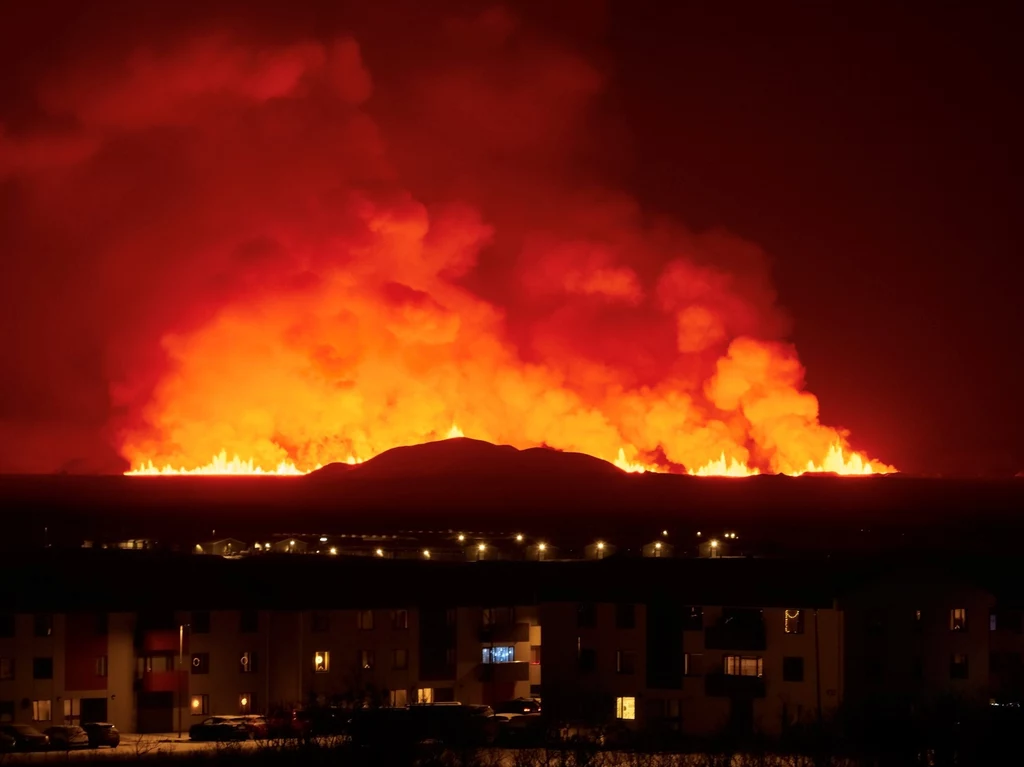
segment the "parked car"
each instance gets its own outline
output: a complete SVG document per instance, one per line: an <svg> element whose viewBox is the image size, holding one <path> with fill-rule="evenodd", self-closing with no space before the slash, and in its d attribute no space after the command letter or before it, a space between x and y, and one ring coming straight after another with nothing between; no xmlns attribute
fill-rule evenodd
<svg viewBox="0 0 1024 767"><path fill-rule="evenodd" d="M102 746L108 746L115 749L120 743L120 734L116 727L111 723L99 722L82 724L82 728L87 733L90 747L95 748Z"/></svg>
<svg viewBox="0 0 1024 767"><path fill-rule="evenodd" d="M243 715L243 719L250 732L253 739L263 740L267 738L269 734L269 728L267 718L262 715Z"/></svg>
<svg viewBox="0 0 1024 767"><path fill-rule="evenodd" d="M89 737L85 730L78 726L56 726L48 728L44 731L45 735L49 737L51 750L69 750L87 748L89 747Z"/></svg>
<svg viewBox="0 0 1024 767"><path fill-rule="evenodd" d="M245 718L241 716L215 716L207 719L190 727L189 732L190 739L194 741L240 741L252 739L253 735Z"/></svg>
<svg viewBox="0 0 1024 767"><path fill-rule="evenodd" d="M14 739L14 751L39 751L48 749L50 744L49 737L32 726L21 724L5 724L0 726L0 732Z"/></svg>
<svg viewBox="0 0 1024 767"><path fill-rule="evenodd" d="M16 742L14 737L6 733L0 732L0 753L5 753L14 751L16 746Z"/></svg>
<svg viewBox="0 0 1024 767"><path fill-rule="evenodd" d="M539 702L533 699L523 698L519 698L498 704L493 707L496 714L524 715L527 714L537 714L541 712L541 706Z"/></svg>

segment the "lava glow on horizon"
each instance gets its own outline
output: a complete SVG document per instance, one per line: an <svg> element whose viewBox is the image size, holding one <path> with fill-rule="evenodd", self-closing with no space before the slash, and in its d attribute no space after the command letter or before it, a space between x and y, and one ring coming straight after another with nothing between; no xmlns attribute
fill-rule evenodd
<svg viewBox="0 0 1024 767"><path fill-rule="evenodd" d="M237 455L228 460L226 451L222 451L207 464L189 469L167 465L158 468L151 461L125 472L125 476L265 476L286 477L303 476L322 467L321 463L308 470L299 469L292 461L282 461L270 469L264 469L251 459L243 460ZM846 454L838 442L830 447L823 463L819 466L810 462L804 470L787 472L791 477L811 473L829 473L845 476L860 476L895 473L896 468L869 461L856 453ZM747 477L760 475L761 471L735 459L727 460L724 454L696 469L687 469L686 474L701 477ZM627 473L680 473L657 466L627 459L624 449L620 449L612 465ZM458 426L453 425L443 439L454 439L466 436ZM350 455L341 462L353 465L363 463L365 459Z"/></svg>

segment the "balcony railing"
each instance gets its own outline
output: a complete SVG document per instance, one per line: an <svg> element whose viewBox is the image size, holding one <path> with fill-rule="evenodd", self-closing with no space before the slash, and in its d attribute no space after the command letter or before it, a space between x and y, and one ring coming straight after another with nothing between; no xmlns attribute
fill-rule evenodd
<svg viewBox="0 0 1024 767"><path fill-rule="evenodd" d="M722 673L716 673L705 676L705 694L710 697L746 697L761 698L765 697L765 681L763 677L751 676L730 675Z"/></svg>
<svg viewBox="0 0 1024 767"><path fill-rule="evenodd" d="M480 681L502 683L525 682L530 681L530 663L523 661L507 663L481 663L478 667L478 676Z"/></svg>
<svg viewBox="0 0 1024 767"><path fill-rule="evenodd" d="M141 641L139 645L142 654L151 655L149 654L178 653L180 638L178 629L172 630L145 630L141 632Z"/></svg>
<svg viewBox="0 0 1024 767"><path fill-rule="evenodd" d="M530 624L525 622L509 623L486 625L480 629L480 641L487 643L511 643L528 642L530 638Z"/></svg>
<svg viewBox="0 0 1024 767"><path fill-rule="evenodd" d="M153 672L145 672L141 677L139 686L143 692L178 692L185 689L183 681L184 673L180 673L175 671L155 671Z"/></svg>
<svg viewBox="0 0 1024 767"><path fill-rule="evenodd" d="M719 623L705 629L705 648L709 650L738 650L761 651L766 650L766 633L763 623L757 624L747 624Z"/></svg>

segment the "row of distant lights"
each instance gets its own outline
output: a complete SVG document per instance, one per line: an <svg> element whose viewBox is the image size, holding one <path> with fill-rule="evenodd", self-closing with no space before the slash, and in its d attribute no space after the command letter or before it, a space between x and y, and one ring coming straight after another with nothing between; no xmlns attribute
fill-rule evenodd
<svg viewBox="0 0 1024 767"><path fill-rule="evenodd" d="M259 550L265 549L269 551L272 547L270 542L264 544L256 543L254 549ZM599 541L595 544L597 551L605 551L606 545L603 541ZM477 550L482 553L487 549L487 543L481 542L477 544ZM538 551L544 553L547 549L547 545L543 542L538 542L537 547ZM385 557L384 549L377 547L374 552L377 557ZM521 543L526 539L522 533L515 535L516 542ZM465 543L467 535L460 533L457 537L458 542ZM425 559L429 559L431 555L430 549L424 549L422 553ZM724 538L737 539L737 533L725 533ZM709 545L713 548L717 548L720 543L712 538ZM329 555L337 555L336 547L330 547ZM654 544L654 548L659 551L663 544L659 541ZM295 540L289 540L289 548L296 546ZM327 537L320 537L321 544L327 542ZM663 530L662 535L667 536L669 531ZM699 537L703 534L699 531L695 534Z"/></svg>

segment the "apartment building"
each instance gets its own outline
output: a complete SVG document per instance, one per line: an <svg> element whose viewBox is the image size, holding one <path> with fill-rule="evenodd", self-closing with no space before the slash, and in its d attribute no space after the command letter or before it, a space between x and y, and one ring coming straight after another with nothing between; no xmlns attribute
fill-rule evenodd
<svg viewBox="0 0 1024 767"><path fill-rule="evenodd" d="M126 731L174 732L212 714L255 713L318 702L399 706L419 702L495 703L520 697L540 697L552 722L620 723L628 728L706 736L727 729L779 735L796 724L831 719L850 705L910 707L934 695L955 694L980 699L1017 690L989 657L1020 658L1010 610L1001 628L990 592L920 568L874 572L869 568L749 559L604 559L585 562L488 562L474 563L269 556L250 561L212 557L154 557L151 552L93 552L41 563L42 578L22 569L0 589L0 719L51 724L108 719Z"/></svg>

